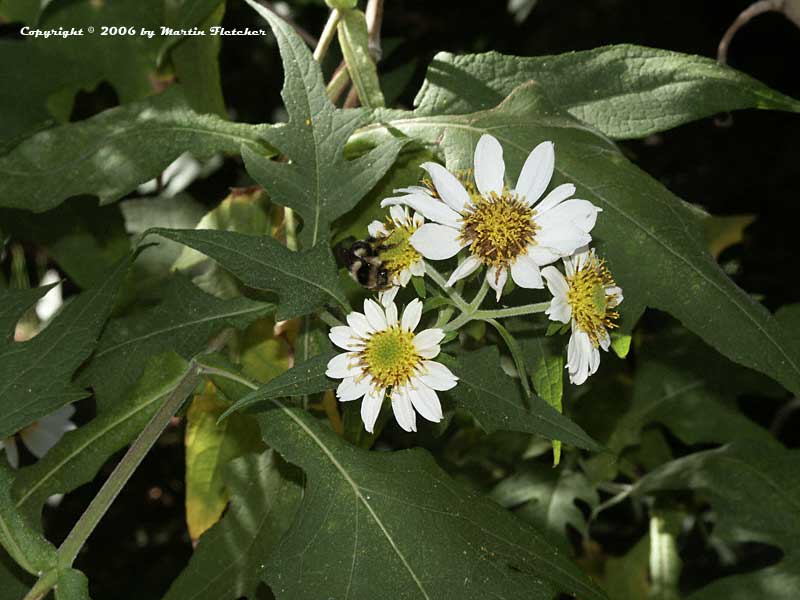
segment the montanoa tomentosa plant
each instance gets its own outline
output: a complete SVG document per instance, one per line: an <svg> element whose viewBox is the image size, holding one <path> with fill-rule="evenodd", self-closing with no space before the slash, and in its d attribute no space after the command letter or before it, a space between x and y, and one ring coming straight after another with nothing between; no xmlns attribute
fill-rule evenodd
<svg viewBox="0 0 800 600"><path fill-rule="evenodd" d="M622 572L649 598L796 598L800 586L800 482L796 456L735 406L739 393L800 394L799 309L793 304L772 315L728 277L707 250L714 217L681 200L626 159L615 142L640 138L720 112L749 107L800 113L800 104L727 67L703 58L634 46L614 46L552 57L438 54L411 110L389 107L374 59L380 56L380 1L369 0L366 15L349 2L329 0L330 17L313 51L288 21L255 0L247 0L283 59L286 123L234 123L223 97L214 36L149 37L136 47L71 38L0 40L4 69L24 83L0 124L0 241L12 278L0 280L0 443L8 462L0 467L0 597L87 599L91 583L73 564L99 521L169 423L183 418L187 533L196 544L186 568L169 585L166 600L261 598L295 599L630 598ZM0 7L0 16L41 29L130 17L120 3L55 3L47 10ZM126 452L60 544L43 534L42 508L95 478L103 465L123 448ZM681 584L681 535L693 532L737 573L688 589ZM625 502L641 538L624 558L604 554L592 528ZM177 2L164 12L164 26L209 32L220 25L225 2ZM82 120L68 121L75 91L102 81L114 87L121 104ZM227 197L199 204L191 191L224 163L238 181ZM742 541L773 545L781 556L761 570L736 561ZM39 247L59 270L29 283L29 247ZM58 67L46 84L12 70L32 57ZM343 64L333 72L320 66L337 35ZM648 307L675 317L654 328L638 322ZM99 65L87 58L102 53L123 62Z"/></svg>

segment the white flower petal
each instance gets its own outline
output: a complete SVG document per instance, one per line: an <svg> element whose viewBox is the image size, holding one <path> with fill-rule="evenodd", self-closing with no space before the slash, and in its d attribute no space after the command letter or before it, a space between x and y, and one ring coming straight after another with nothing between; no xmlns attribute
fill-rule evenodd
<svg viewBox="0 0 800 600"><path fill-rule="evenodd" d="M13 469L17 469L19 466L19 454L15 438L12 436L0 442L0 446L5 449L7 460L10 465Z"/></svg>
<svg viewBox="0 0 800 600"><path fill-rule="evenodd" d="M64 431L59 428L48 427L40 421L20 431L20 436L23 442L34 455L38 458L42 458L52 447L56 445L63 435Z"/></svg>
<svg viewBox="0 0 800 600"><path fill-rule="evenodd" d="M419 380L412 380L411 386L408 389L408 395L415 410L425 419L432 422L440 422L443 417L441 405L438 396L435 391L431 389Z"/></svg>
<svg viewBox="0 0 800 600"><path fill-rule="evenodd" d="M553 208L573 195L576 189L573 184L568 183L566 184L561 184L549 192L535 207L537 213L542 214Z"/></svg>
<svg viewBox="0 0 800 600"><path fill-rule="evenodd" d="M503 193L505 167L502 148L497 139L488 134L483 134L476 145L474 156L474 173L476 186L481 194L487 195L493 192L499 195Z"/></svg>
<svg viewBox="0 0 800 600"><path fill-rule="evenodd" d="M587 233L591 231L596 222L597 214L602 210L586 200L574 199L565 201L543 214L535 215L535 221L544 229L568 223L578 228Z"/></svg>
<svg viewBox="0 0 800 600"><path fill-rule="evenodd" d="M415 194L420 193L430 195L430 191L427 187L420 185L414 185L401 188L395 188L393 191L396 193L411 194Z"/></svg>
<svg viewBox="0 0 800 600"><path fill-rule="evenodd" d="M540 289L544 287L538 264L526 254L518 257L511 266L511 275L514 282L520 287L530 289Z"/></svg>
<svg viewBox="0 0 800 600"><path fill-rule="evenodd" d="M456 177L444 167L436 163L426 162L420 166L428 172L439 195L448 206L459 213L463 212L464 208L470 201L469 196L466 190Z"/></svg>
<svg viewBox="0 0 800 600"><path fill-rule="evenodd" d="M563 255L567 255L572 254L575 250L591 241L591 236L583 230L575 226L568 222L564 222L545 228L543 227L537 234L537 241L540 246Z"/></svg>
<svg viewBox="0 0 800 600"><path fill-rule="evenodd" d="M491 288L496 291L496 301L499 301L504 287L508 277L508 272L506 268L498 269L492 265L487 271L486 276L486 280Z"/></svg>
<svg viewBox="0 0 800 600"><path fill-rule="evenodd" d="M392 327L397 324L398 318L398 310L396 305L393 301L385 306L385 313L387 325L388 327Z"/></svg>
<svg viewBox="0 0 800 600"><path fill-rule="evenodd" d="M393 302L399 290L396 286L384 291L379 292L379 301L384 308Z"/></svg>
<svg viewBox="0 0 800 600"><path fill-rule="evenodd" d="M555 252L550 249L541 247L542 246L528 246L527 254L541 267L552 263L563 256L559 253Z"/></svg>
<svg viewBox="0 0 800 600"><path fill-rule="evenodd" d="M358 364L356 353L344 353L334 356L328 363L326 373L327 376L333 379L342 379L350 377L355 377L361 373L361 368Z"/></svg>
<svg viewBox="0 0 800 600"><path fill-rule="evenodd" d="M569 285L563 274L555 267L551 266L547 266L541 270L541 274L547 282L547 286L552 295L556 298L565 301L569 290Z"/></svg>
<svg viewBox="0 0 800 600"><path fill-rule="evenodd" d="M440 363L429 360L422 361L420 372L417 377L426 385L434 390L443 391L451 389L457 385L458 379L448 368Z"/></svg>
<svg viewBox="0 0 800 600"><path fill-rule="evenodd" d="M441 260L450 258L459 252L464 245L460 239L460 234L459 230L443 225L431 223L426 223L415 232L409 239L412 246L421 254L426 258L433 260Z"/></svg>
<svg viewBox="0 0 800 600"><path fill-rule="evenodd" d="M447 287L453 286L457 281L470 275L482 265L481 261L473 255L469 255L462 263L458 265L449 278L446 284Z"/></svg>
<svg viewBox="0 0 800 600"><path fill-rule="evenodd" d="M606 288L606 296L608 299L608 307L613 308L621 304L624 298L621 287L616 286Z"/></svg>
<svg viewBox="0 0 800 600"><path fill-rule="evenodd" d="M371 222L368 226L367 230L370 237L376 238L380 236L387 236L389 235L388 231L383 223L376 220Z"/></svg>
<svg viewBox="0 0 800 600"><path fill-rule="evenodd" d="M342 380L338 386L336 391L336 395L339 400L343 402L355 400L362 397L369 391L370 387L371 379L367 377L349 377Z"/></svg>
<svg viewBox="0 0 800 600"><path fill-rule="evenodd" d="M409 266L409 269L412 275L419 277L424 276L426 272L425 265L424 261L420 259Z"/></svg>
<svg viewBox="0 0 800 600"><path fill-rule="evenodd" d="M554 169L554 147L552 142L546 141L536 146L526 159L520 174L515 191L526 202L530 205L536 202L550 183Z"/></svg>
<svg viewBox="0 0 800 600"><path fill-rule="evenodd" d="M401 324L402 329L413 332L419 323L421 317L423 305L422 301L419 298L415 298L412 302L407 305L404 310L402 315Z"/></svg>
<svg viewBox="0 0 800 600"><path fill-rule="evenodd" d="M371 389L364 397L361 404L361 416L366 432L373 433L375 423L377 419L381 409L385 392L384 388Z"/></svg>
<svg viewBox="0 0 800 600"><path fill-rule="evenodd" d="M395 418L401 428L408 432L416 431L416 414L414 410L408 393L404 385L392 390L392 407Z"/></svg>
<svg viewBox="0 0 800 600"><path fill-rule="evenodd" d="M400 286L404 287L408 284L411 279L412 275L410 269L407 268L402 270L397 278Z"/></svg>
<svg viewBox="0 0 800 600"><path fill-rule="evenodd" d="M369 298L364 301L364 314L371 327L376 331L381 331L387 328L386 314L380 304ZM389 303L390 305L394 303Z"/></svg>
<svg viewBox="0 0 800 600"><path fill-rule="evenodd" d="M348 324L351 330L352 335L363 338L366 338L375 331L369 323L365 315L354 311L348 314L346 318Z"/></svg>
<svg viewBox="0 0 800 600"><path fill-rule="evenodd" d="M406 207L396 206L391 206L389 210L390 216L395 225L401 226L406 224L408 220L408 213Z"/></svg>
<svg viewBox="0 0 800 600"><path fill-rule="evenodd" d="M593 346L589 337L585 332L577 329L573 326L573 330L568 344L567 365L570 382L576 385L582 385L590 375L595 372L599 363L599 354Z"/></svg>
<svg viewBox="0 0 800 600"><path fill-rule="evenodd" d="M564 299L554 297L549 306L546 310L545 313L551 320L563 323L569 323L571 319L572 313L571 305Z"/></svg>
<svg viewBox="0 0 800 600"><path fill-rule="evenodd" d="M414 341L415 348L420 356L427 359L435 358L439 354L440 350L439 344L445 335L444 330L436 328L437 329L428 329L421 332L415 336Z"/></svg>
<svg viewBox="0 0 800 600"><path fill-rule="evenodd" d="M606 329L602 329L598 336L598 340L601 348L607 352L609 348L611 343L611 339L609 334ZM599 362L599 352L598 354L598 364Z"/></svg>
<svg viewBox="0 0 800 600"><path fill-rule="evenodd" d="M426 218L431 221L457 228L459 227L460 215L454 211L446 204L440 200L427 195L419 194L412 194L403 196L387 198L381 201L381 206L392 206L392 208L399 204L407 205Z"/></svg>
<svg viewBox="0 0 800 600"><path fill-rule="evenodd" d="M354 333L349 326L336 326L331 328L329 335L329 339L337 346L345 350L358 350L362 344L354 335Z"/></svg>

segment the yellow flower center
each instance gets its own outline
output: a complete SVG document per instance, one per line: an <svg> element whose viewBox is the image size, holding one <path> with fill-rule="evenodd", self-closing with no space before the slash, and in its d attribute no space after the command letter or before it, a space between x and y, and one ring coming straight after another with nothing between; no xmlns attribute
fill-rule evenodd
<svg viewBox="0 0 800 600"><path fill-rule="evenodd" d="M410 236L416 231L417 227L412 224L398 226L390 219L386 225L389 235L383 239L381 245L383 249L379 253L379 257L385 267L393 276L398 275L413 264L420 260L421 256L409 241Z"/></svg>
<svg viewBox="0 0 800 600"><path fill-rule="evenodd" d="M527 247L535 242L535 235L538 228L532 219L536 212L516 196L506 191L502 195L492 194L486 196L472 195L474 207L466 209L462 216L461 242L470 243L470 251L486 265L504 269L517 258L527 252Z"/></svg>
<svg viewBox="0 0 800 600"><path fill-rule="evenodd" d="M587 333L593 345L597 347L606 329L613 329L617 327L618 312L614 311L611 306L613 297L607 294L606 289L616 285L613 278L605 265L605 261L598 259L592 252L587 259L582 268L566 279L569 285L567 300L571 307L573 319L581 330Z"/></svg>
<svg viewBox="0 0 800 600"><path fill-rule="evenodd" d="M406 331L396 325L385 330L376 333L370 337L360 355L361 362L366 372L373 377L378 386L386 388L396 386L406 382L410 379L421 360L413 343L414 333Z"/></svg>

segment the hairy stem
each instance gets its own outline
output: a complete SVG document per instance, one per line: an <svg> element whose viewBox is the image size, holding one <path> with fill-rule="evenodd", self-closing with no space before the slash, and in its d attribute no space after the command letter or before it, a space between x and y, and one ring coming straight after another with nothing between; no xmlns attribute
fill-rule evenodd
<svg viewBox="0 0 800 600"><path fill-rule="evenodd" d="M331 10L331 12L320 37L317 45L313 53L313 58L320 63L326 54L333 39L336 34L337 26L341 15L338 9Z"/></svg>

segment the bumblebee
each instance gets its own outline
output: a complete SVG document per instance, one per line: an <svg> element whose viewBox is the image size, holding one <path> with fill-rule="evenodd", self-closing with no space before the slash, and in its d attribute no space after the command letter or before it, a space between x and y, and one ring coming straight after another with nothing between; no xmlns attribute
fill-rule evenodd
<svg viewBox="0 0 800 600"><path fill-rule="evenodd" d="M391 247L384 243L387 240L370 237L364 240L358 240L341 244L337 249L337 257L341 265L348 269L351 277L362 286L371 291L382 291L388 289L391 283L391 274L380 255Z"/></svg>

